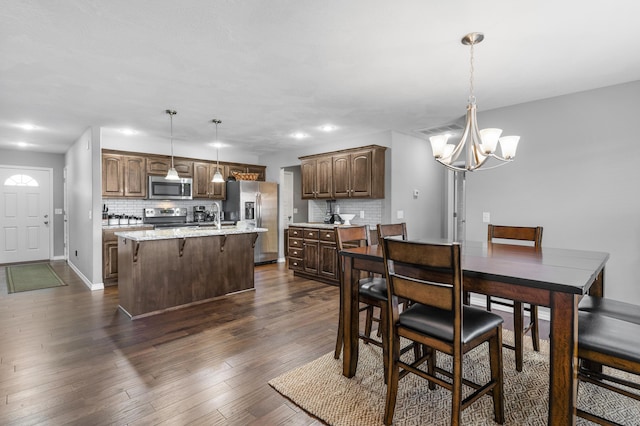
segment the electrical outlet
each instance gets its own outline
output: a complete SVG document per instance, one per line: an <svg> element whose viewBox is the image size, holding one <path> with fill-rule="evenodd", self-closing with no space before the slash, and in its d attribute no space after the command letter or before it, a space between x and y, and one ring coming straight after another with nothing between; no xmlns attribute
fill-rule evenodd
<svg viewBox="0 0 640 426"><path fill-rule="evenodd" d="M490 212L483 212L483 216L482 217L483 223L490 223Z"/></svg>
<svg viewBox="0 0 640 426"><path fill-rule="evenodd" d="M365 212L366 211L362 210L360 212L360 218L363 219L365 218Z"/></svg>

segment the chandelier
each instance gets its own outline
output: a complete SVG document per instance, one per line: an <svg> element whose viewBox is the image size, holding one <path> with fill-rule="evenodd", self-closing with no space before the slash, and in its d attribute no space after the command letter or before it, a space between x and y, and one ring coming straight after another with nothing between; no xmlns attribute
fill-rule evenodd
<svg viewBox="0 0 640 426"><path fill-rule="evenodd" d="M469 33L461 39L462 44L470 46L470 90L468 101L465 126L460 140L456 145L447 143L450 134L438 135L430 137L431 146L435 160L451 170L460 171L473 171L481 168L490 157L500 161L497 165L486 167L482 170L494 168L512 161L515 156L520 136L506 136L500 137L503 129L489 128L478 130L476 114L476 99L474 95L474 46L484 40L484 33ZM502 155L495 154L499 142ZM458 160L465 153L464 164L461 163L462 159Z"/></svg>
<svg viewBox="0 0 640 426"><path fill-rule="evenodd" d="M218 124L222 124L222 121L214 118L214 119L210 120L215 124L216 128L216 134L215 143L217 151L217 160L216 171L213 176L211 182L218 183L226 182L225 181L220 171L219 160L219 152L220 144L218 140Z"/></svg>
<svg viewBox="0 0 640 426"><path fill-rule="evenodd" d="M173 145L173 127L172 122L173 116L178 113L174 110L167 109L165 112L170 115L171 129L171 167L168 171L165 179L170 180L179 180L180 178L174 166Z"/></svg>

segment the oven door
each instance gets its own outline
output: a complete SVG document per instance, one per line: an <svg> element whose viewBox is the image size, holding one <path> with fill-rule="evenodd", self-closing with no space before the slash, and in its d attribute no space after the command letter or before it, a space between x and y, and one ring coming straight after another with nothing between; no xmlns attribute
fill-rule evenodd
<svg viewBox="0 0 640 426"><path fill-rule="evenodd" d="M149 199L170 200L192 200L192 178L183 178L176 180L168 180L160 176L149 176L148 197Z"/></svg>

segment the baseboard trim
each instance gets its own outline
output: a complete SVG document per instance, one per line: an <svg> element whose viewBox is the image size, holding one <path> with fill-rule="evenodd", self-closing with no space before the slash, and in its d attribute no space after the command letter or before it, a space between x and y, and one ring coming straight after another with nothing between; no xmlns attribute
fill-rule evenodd
<svg viewBox="0 0 640 426"><path fill-rule="evenodd" d="M93 291L100 290L104 290L104 283L92 283L71 261L67 261L67 263L71 268L81 279L88 288Z"/></svg>
<svg viewBox="0 0 640 426"><path fill-rule="evenodd" d="M486 296L479 294L471 293L470 298L470 304L478 306L485 308L486 306ZM550 312L549 308L545 307L539 306L538 311L538 315L539 319L543 320L550 321ZM511 308L504 306L496 304L492 304L492 309L512 313L513 311Z"/></svg>

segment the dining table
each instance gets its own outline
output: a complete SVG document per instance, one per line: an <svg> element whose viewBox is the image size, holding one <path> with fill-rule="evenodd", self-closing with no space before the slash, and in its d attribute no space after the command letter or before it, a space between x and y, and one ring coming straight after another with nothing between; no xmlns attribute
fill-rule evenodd
<svg viewBox="0 0 640 426"><path fill-rule="evenodd" d="M462 252L463 286L465 292L479 293L550 308L549 401L548 425L574 425L576 421L577 379L578 355L577 345L578 315L578 304L583 295L588 294L598 297L604 296L604 269L610 255L605 252L560 248L541 247L485 242L465 241L461 243ZM351 248L340 251L342 270L340 298L344 343L343 360L343 375L350 378L356 374L358 360L359 316L359 278L362 272L385 274L382 245L372 245L364 247ZM437 240L419 240L425 242L444 242Z"/></svg>

